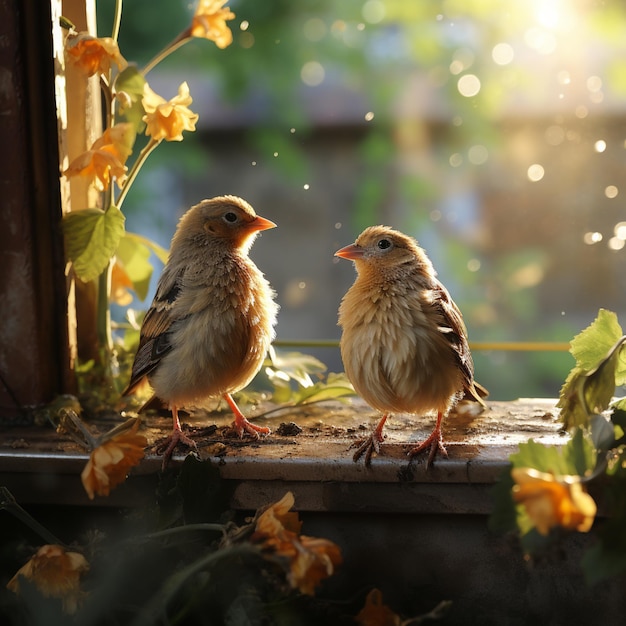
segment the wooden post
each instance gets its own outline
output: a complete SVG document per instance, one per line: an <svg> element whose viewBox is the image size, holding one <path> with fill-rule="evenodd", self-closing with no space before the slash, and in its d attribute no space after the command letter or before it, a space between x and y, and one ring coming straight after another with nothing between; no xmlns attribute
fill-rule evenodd
<svg viewBox="0 0 626 626"><path fill-rule="evenodd" d="M63 245L60 223L62 214L59 178L59 160L50 2L38 0L0 0L0 153L0 421L18 422L27 408L49 402L56 394L74 390L70 359Z"/></svg>

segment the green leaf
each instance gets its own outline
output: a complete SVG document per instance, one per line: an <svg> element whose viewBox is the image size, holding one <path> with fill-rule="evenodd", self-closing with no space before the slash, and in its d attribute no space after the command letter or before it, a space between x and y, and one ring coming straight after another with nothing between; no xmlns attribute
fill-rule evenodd
<svg viewBox="0 0 626 626"><path fill-rule="evenodd" d="M588 413L593 414L600 413L608 408L615 392L617 373L622 347L626 337L621 337L612 347L609 352L593 371L588 372L583 381L582 388L582 394L586 407Z"/></svg>
<svg viewBox="0 0 626 626"><path fill-rule="evenodd" d="M293 394L293 401L298 405L309 404L315 402L321 402L327 400L332 400L355 395L355 390L345 374L340 374L330 373L325 381L319 381L310 387L302 388Z"/></svg>
<svg viewBox="0 0 626 626"><path fill-rule="evenodd" d="M570 351L576 360L577 366L589 372L595 369L600 364L623 334L622 329L618 322L616 314L601 308L595 321L572 340Z"/></svg>
<svg viewBox="0 0 626 626"><path fill-rule="evenodd" d="M144 124L142 120L145 113L142 102L144 87L146 80L145 78L134 65L130 65L117 76L114 84L114 88L119 105L119 114L125 117L127 121L133 124L138 132L142 129Z"/></svg>
<svg viewBox="0 0 626 626"><path fill-rule="evenodd" d="M531 439L526 443L519 444L519 451L509 457L515 468L533 468L543 472L551 472L555 474L564 475L572 472L567 472L564 465L560 449L555 446L546 446Z"/></svg>
<svg viewBox="0 0 626 626"><path fill-rule="evenodd" d="M596 460L596 454L593 445L583 433L582 429L578 429L564 446L546 446L531 439L527 442L519 445L519 452L511 455L510 460L515 468L532 468L542 472L552 473L556 476L570 476L575 475L584 476L593 470Z"/></svg>
<svg viewBox="0 0 626 626"><path fill-rule="evenodd" d="M570 350L576 360L576 365L569 374L560 392L560 397L557 406L561 408L560 417L567 429L583 425L588 425L590 417L607 409L614 394L616 385L622 385L626 380L626 355L622 347L626 339L614 313L601 309L595 321L572 340Z"/></svg>
<svg viewBox="0 0 626 626"><path fill-rule="evenodd" d="M273 383L277 385L277 379L286 382L290 380L295 380L301 387L310 387L314 384L311 378L311 374L317 375L326 371L326 366L316 358L310 355L297 352L284 352L276 350L271 350L269 360L270 360L269 367L265 370Z"/></svg>
<svg viewBox="0 0 626 626"><path fill-rule="evenodd" d="M133 285L133 288L139 298L143 301L147 295L153 270L153 266L149 263L150 251L146 245L145 245L136 238L130 237L126 234L121 238L116 255L118 262L122 265Z"/></svg>
<svg viewBox="0 0 626 626"><path fill-rule="evenodd" d="M63 230L65 235L66 251L68 258L72 261L75 272L82 281L87 282L95 279L104 271L117 249L124 232L125 217L117 207L111 206L105 212L99 209L91 208L72 212L66 215L63 220Z"/></svg>
<svg viewBox="0 0 626 626"><path fill-rule="evenodd" d="M565 429L569 430L575 427L587 425L590 417L585 404L582 393L582 389L586 374L580 367L574 367L570 372L560 392L560 397L556 407L561 408L560 417Z"/></svg>
<svg viewBox="0 0 626 626"><path fill-rule="evenodd" d="M147 247L163 264L167 263L169 255L169 251L158 244L143 236L135 233L127 232L125 236L130 239L134 241Z"/></svg>
<svg viewBox="0 0 626 626"><path fill-rule="evenodd" d="M587 476L592 472L596 465L597 454L593 443L583 430L578 428L562 450L563 466L565 475L570 475Z"/></svg>

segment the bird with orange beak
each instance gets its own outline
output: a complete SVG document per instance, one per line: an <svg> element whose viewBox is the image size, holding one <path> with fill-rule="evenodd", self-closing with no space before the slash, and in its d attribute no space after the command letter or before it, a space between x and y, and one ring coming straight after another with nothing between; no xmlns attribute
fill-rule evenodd
<svg viewBox="0 0 626 626"><path fill-rule="evenodd" d="M459 399L465 395L486 407L481 395L487 392L474 382L474 370L462 314L438 278L430 260L414 239L386 226L372 226L363 231L355 243L336 251L336 256L353 261L357 272L356 280L344 296L339 309L339 324L342 328L341 353L346 373L358 394L373 408L382 413L382 417L373 432L357 450L354 456L355 462L365 453L365 463L369 466L373 452L380 453L385 423L391 413L422 414L433 411L437 414L436 425L427 439L408 452L411 457L428 449L427 468L432 464L438 452L448 456L442 438L442 421Z"/></svg>
<svg viewBox="0 0 626 626"><path fill-rule="evenodd" d="M182 432L178 412L180 407L201 404L210 398L224 397L234 414L233 427L241 438L245 432L257 438L270 432L268 428L252 424L243 416L231 395L248 385L261 367L273 338L278 308L270 285L247 254L258 232L277 226L273 222L257 215L247 202L235 196L221 196L203 201L189 209L181 218L171 243L170 254L159 281L154 299L142 323L139 346L134 360L130 381L124 395L132 394L146 378L150 384L156 398L169 406L173 419L173 430L164 453L164 466L179 443L195 448L195 442Z"/></svg>

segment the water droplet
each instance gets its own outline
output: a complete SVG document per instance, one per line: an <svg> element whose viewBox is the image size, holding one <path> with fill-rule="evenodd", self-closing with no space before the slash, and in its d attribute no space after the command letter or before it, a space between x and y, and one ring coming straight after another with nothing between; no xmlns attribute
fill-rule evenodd
<svg viewBox="0 0 626 626"><path fill-rule="evenodd" d="M365 121L367 121L368 122L373 120L374 118L374 113L370 111L365 114Z"/></svg>
<svg viewBox="0 0 626 626"><path fill-rule="evenodd" d="M606 197L611 199L616 197L618 195L619 191L617 187L613 185L610 185L605 188L604 192Z"/></svg>
<svg viewBox="0 0 626 626"><path fill-rule="evenodd" d="M304 190L309 190L310 187L309 184L304 184L303 187Z"/></svg>
<svg viewBox="0 0 626 626"><path fill-rule="evenodd" d="M605 151L607 146L606 142L603 140L597 140L594 145L594 149L597 153L601 153Z"/></svg>

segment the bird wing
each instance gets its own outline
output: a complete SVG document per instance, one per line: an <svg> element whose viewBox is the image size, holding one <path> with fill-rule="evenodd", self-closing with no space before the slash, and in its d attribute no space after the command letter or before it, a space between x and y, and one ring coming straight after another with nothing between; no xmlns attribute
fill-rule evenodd
<svg viewBox="0 0 626 626"><path fill-rule="evenodd" d="M439 282L435 287L434 305L437 309L443 321L438 329L445 337L456 355L459 368L463 375L464 389L465 395L486 407L482 398L489 394L482 385L478 390L474 378L474 368L467 337L467 330L460 310L443 285Z"/></svg>
<svg viewBox="0 0 626 626"><path fill-rule="evenodd" d="M164 271L158 285L154 299L142 323L139 344L132 369L131 378L127 388L122 395L127 395L133 392L146 376L153 372L163 357L172 349L169 330L174 321L185 318L176 315L176 302L181 290L184 269L176 273Z"/></svg>

